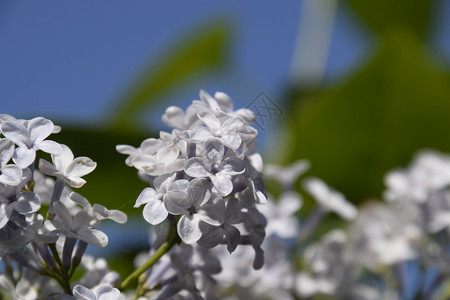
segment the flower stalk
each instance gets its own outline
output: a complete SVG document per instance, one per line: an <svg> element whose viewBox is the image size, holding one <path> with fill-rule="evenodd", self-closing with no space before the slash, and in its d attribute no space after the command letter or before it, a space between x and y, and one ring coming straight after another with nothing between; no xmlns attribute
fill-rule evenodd
<svg viewBox="0 0 450 300"><path fill-rule="evenodd" d="M171 224L169 228L168 234L166 240L156 251L144 264L137 269L124 280L120 286L120 290L125 290L135 281L146 271L150 268L166 253L172 248L175 244L181 242L177 232L176 226Z"/></svg>

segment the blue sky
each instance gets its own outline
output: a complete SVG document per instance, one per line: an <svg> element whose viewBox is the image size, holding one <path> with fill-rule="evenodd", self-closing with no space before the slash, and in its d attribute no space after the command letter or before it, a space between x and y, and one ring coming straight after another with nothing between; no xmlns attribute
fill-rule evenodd
<svg viewBox="0 0 450 300"><path fill-rule="evenodd" d="M46 1L0 1L0 96L2 107L1 113L8 113L18 117L31 117L41 115L52 119L95 124L114 103L118 94L124 90L139 71L185 31L207 20L223 17L229 18L237 29L232 59L235 71L213 78L207 78L197 86L189 87L169 100L181 105L197 98L199 88L203 88L212 93L218 90L226 92L242 107L263 89L275 99L280 97L287 83L298 29L302 1L294 0L285 0L282 6L266 1L198 1L194 2L178 1L113 1L109 0L85 1L50 0ZM335 22L326 69L326 77L334 78L347 73L368 55L373 40L369 33L360 30L348 9L341 5ZM450 23L447 17L450 5L443 1L445 9L440 9L436 23L439 30L433 41L441 55L449 57L450 50L449 33ZM160 115L164 108L154 113Z"/></svg>

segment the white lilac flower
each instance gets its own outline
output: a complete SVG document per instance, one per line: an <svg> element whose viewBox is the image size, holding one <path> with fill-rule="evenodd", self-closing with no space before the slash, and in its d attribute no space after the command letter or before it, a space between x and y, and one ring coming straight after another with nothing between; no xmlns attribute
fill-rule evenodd
<svg viewBox="0 0 450 300"><path fill-rule="evenodd" d="M6 225L6 224L13 214L19 214L25 216L32 214L38 211L41 205L40 198L36 193L29 191L23 191L24 186L28 181L31 176L31 172L29 170L25 170L22 174L21 182L17 185L13 186L9 185L0 184L0 228Z"/></svg>
<svg viewBox="0 0 450 300"><path fill-rule="evenodd" d="M85 287L81 285L75 285L73 289L73 294L77 300L124 300L125 298L118 289L111 286L107 284L103 284L90 289Z"/></svg>
<svg viewBox="0 0 450 300"><path fill-rule="evenodd" d="M241 236L239 230L233 225L237 224L242 223L243 217L240 206L238 198L232 198L227 201L227 203L225 211L225 215L223 219L223 223L218 226L212 226L205 223L201 224L200 228L202 232L202 236L198 243L200 245L204 247L211 248L216 246L223 242L224 236L227 243L227 248L230 253L234 251L238 245Z"/></svg>
<svg viewBox="0 0 450 300"><path fill-rule="evenodd" d="M13 164L8 164L14 153L14 145L11 140L5 138L1 139L0 137L0 183L8 185L17 185L21 182L22 176L22 172L21 168Z"/></svg>
<svg viewBox="0 0 450 300"><path fill-rule="evenodd" d="M288 166L284 167L279 165L272 164L265 167L264 172L264 176L267 178L273 179L279 182L282 186L284 190L292 189L296 180L310 168L310 163L305 160L299 160Z"/></svg>
<svg viewBox="0 0 450 300"><path fill-rule="evenodd" d="M0 289L8 293L9 299L16 300L14 299L23 300L33 300L38 298L38 294L35 288L32 287L28 281L24 278L15 283L9 278L5 274L0 274Z"/></svg>
<svg viewBox="0 0 450 300"><path fill-rule="evenodd" d="M140 154L133 157L131 161L132 161L133 166L139 170L143 171L147 174L153 176L160 176L160 175L172 173L183 170L185 159L177 158L180 152L177 147L167 147L167 145L160 148L155 155L144 154Z"/></svg>
<svg viewBox="0 0 450 300"><path fill-rule="evenodd" d="M35 160L37 150L41 150L50 154L57 155L62 152L61 146L56 142L49 140L44 140L54 131L54 125L50 120L40 117L38 117L23 123L19 121L7 121L2 124L2 134L18 146L15 150L13 157L14 163L23 169L31 165Z"/></svg>
<svg viewBox="0 0 450 300"><path fill-rule="evenodd" d="M0 228L2 228L6 225L10 218L13 213L16 212L20 214L25 216L37 212L41 206L39 197L36 193L29 191L25 191L20 193L18 198L14 201L10 202L7 198L0 194Z"/></svg>
<svg viewBox="0 0 450 300"><path fill-rule="evenodd" d="M244 160L244 172L236 176L233 181L234 191L238 193L238 197L242 202L242 206L248 208L252 207L256 204L267 204L267 196L263 179L262 174L257 168L263 168L262 163L257 165L255 169L251 160L245 155Z"/></svg>
<svg viewBox="0 0 450 300"><path fill-rule="evenodd" d="M242 140L238 133L241 128L246 124L245 120L239 117L232 117L228 119L222 123L214 114L210 113L199 113L199 117L206 127L200 126L195 128L191 130L190 134L191 140L197 143L204 142L213 137L218 138L222 144L234 150L238 149L241 145Z"/></svg>
<svg viewBox="0 0 450 300"><path fill-rule="evenodd" d="M302 205L302 198L297 192L291 191L287 191L280 195L278 202L270 201L260 208L261 213L269 220L265 229L267 237L273 234L285 239L290 239L298 236L300 227L299 224L298 219L295 215Z"/></svg>
<svg viewBox="0 0 450 300"><path fill-rule="evenodd" d="M41 172L47 175L62 179L70 186L73 187L78 188L84 185L86 181L80 177L82 177L90 173L95 169L97 164L88 157L79 157L75 158L70 148L65 145L61 145L62 149L61 153L58 155L52 155L53 165L44 159L40 159L39 164L39 168Z"/></svg>
<svg viewBox="0 0 450 300"><path fill-rule="evenodd" d="M81 260L81 264L85 272L83 276L77 283L78 284L88 288L94 288L95 286L107 283L112 285L116 283L119 275L116 272L109 270L107 261L103 258L95 258L90 255L84 255Z"/></svg>
<svg viewBox="0 0 450 300"><path fill-rule="evenodd" d="M9 222L4 226L0 230L0 257L7 254L16 252L22 249L34 240L36 236L36 232L30 229L31 224L26 220L24 216L17 213L13 213L9 218Z"/></svg>
<svg viewBox="0 0 450 300"><path fill-rule="evenodd" d="M327 186L325 182L320 179L316 178L309 178L303 181L303 185L306 191L311 194L321 207L329 211L332 211L336 213L346 220L350 220L355 219L358 213L357 208L353 204L346 200L342 193L333 190Z"/></svg>
<svg viewBox="0 0 450 300"><path fill-rule="evenodd" d="M138 148L128 145L116 145L116 149L119 153L129 155L125 161L126 165L133 166L132 160L135 157L142 154L152 155L156 154L158 150L164 146L164 142L158 139L152 138L148 138L142 142Z"/></svg>
<svg viewBox="0 0 450 300"><path fill-rule="evenodd" d="M424 151L418 154L407 170L395 170L387 174L385 181L387 188L385 195L386 200L411 200L420 203L426 202L432 193L450 186L450 158L436 152L428 151Z"/></svg>
<svg viewBox="0 0 450 300"><path fill-rule="evenodd" d="M192 128L192 127L201 125L201 121L199 120L197 115L198 111L197 107L191 106L187 108L185 113L180 107L173 106L169 106L166 110L162 117L162 121L167 125L173 128L182 130L186 130Z"/></svg>
<svg viewBox="0 0 450 300"><path fill-rule="evenodd" d="M225 147L218 138L211 138L205 141L204 146L205 157L194 157L187 160L184 168L187 175L196 178L209 178L212 182L218 193L222 196L228 196L233 190L232 176L240 174L244 172L244 162L236 156L229 156L224 159L225 151Z"/></svg>
<svg viewBox="0 0 450 300"><path fill-rule="evenodd" d="M225 211L225 205L223 199L210 191L210 184L204 179L198 178L192 180L189 184L187 191L179 190L172 190L167 193L164 203L168 211L175 215L182 215L177 224L177 231L184 243L189 244L196 242L201 238L202 234L200 227L200 222L204 222L214 226L219 226L224 223Z"/></svg>
<svg viewBox="0 0 450 300"><path fill-rule="evenodd" d="M248 209L244 217L244 222L243 222L245 229L248 233L249 239L252 246L255 252L255 257L253 261L253 268L257 270L262 268L264 264L264 252L262 248L262 244L266 236L265 229L267 222L266 218L261 214L255 206L248 208Z"/></svg>
<svg viewBox="0 0 450 300"><path fill-rule="evenodd" d="M94 228L93 224L98 226L98 221L86 210L78 211L73 217L62 202L55 202L54 207L57 218L51 221L55 228L66 236L78 239L99 248L107 246L108 238L106 234Z"/></svg>
<svg viewBox="0 0 450 300"><path fill-rule="evenodd" d="M160 224L162 222L167 218L169 212L165 204L165 200L167 197L167 193L171 190L183 190L187 189L189 182L186 180L175 180L176 174L168 174L157 177L153 183L155 188L146 188L142 191L138 197L134 206L135 208L139 207L144 204L145 204L143 212L144 219L151 224L154 225Z"/></svg>
<svg viewBox="0 0 450 300"><path fill-rule="evenodd" d="M416 206L406 203L389 206L382 204L372 205L362 210L360 215L356 221L350 232L351 244L353 248L352 252L352 256L354 260L370 268L376 268L377 265L387 265L417 257L417 245L423 239L424 235L421 222L420 212Z"/></svg>
<svg viewBox="0 0 450 300"><path fill-rule="evenodd" d="M351 265L347 256L346 248L347 238L345 234L342 230L332 230L323 237L320 242L315 243L307 247L304 254L305 259L309 268L309 272L300 272L297 277L296 289L301 296L308 297L317 294L337 295L351 282L353 274L351 270Z"/></svg>
<svg viewBox="0 0 450 300"><path fill-rule="evenodd" d="M254 114L251 110L243 108L243 109L234 110L234 106L232 101L230 97L226 93L220 92L216 92L213 97L208 93L204 90L200 90L199 97L200 95L200 101L193 101L192 106L196 107L198 111L204 111L214 113L221 111L225 113L229 116L236 117L240 117L244 119L248 123L254 123L256 118Z"/></svg>

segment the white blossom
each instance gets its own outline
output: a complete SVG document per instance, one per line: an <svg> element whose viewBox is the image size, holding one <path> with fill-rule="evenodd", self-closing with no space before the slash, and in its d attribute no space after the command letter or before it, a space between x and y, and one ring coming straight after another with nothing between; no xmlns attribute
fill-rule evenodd
<svg viewBox="0 0 450 300"><path fill-rule="evenodd" d="M165 201L165 205L168 211L175 215L182 215L177 226L177 231L181 238L186 244L190 244L199 240L202 235L199 224L201 221L214 226L219 226L224 223L225 213L225 205L222 198L211 193L209 183L204 179L198 178L192 180L189 184L187 191L179 190L172 190L167 193Z"/></svg>
<svg viewBox="0 0 450 300"><path fill-rule="evenodd" d="M86 181L80 177L82 177L90 173L95 169L97 164L87 157L79 157L75 158L72 152L69 147L65 145L61 145L63 151L58 155L52 155L53 165L44 159L40 159L39 166L40 171L45 174L50 176L54 176L58 178L64 179L65 182L72 187L78 188L84 185Z"/></svg>
<svg viewBox="0 0 450 300"><path fill-rule="evenodd" d="M118 289L111 286L107 284L103 284L90 289L85 287L81 285L74 286L73 290L73 294L77 300L124 300L125 298Z"/></svg>
<svg viewBox="0 0 450 300"><path fill-rule="evenodd" d="M145 204L143 212L144 219L151 224L154 225L160 224L162 222L166 219L168 215L168 211L166 207L165 200L167 197L167 193L171 190L185 190L189 184L187 180L179 180L175 181L175 174L171 175L167 174L157 177L154 181L154 188L145 188L140 194L134 206L135 207L139 207L144 204Z"/></svg>
<svg viewBox="0 0 450 300"><path fill-rule="evenodd" d="M228 196L233 190L232 176L240 174L244 172L244 162L236 156L229 156L224 159L225 151L225 146L216 138L209 138L204 144L205 157L194 157L187 160L184 168L187 175L197 178L209 178L212 182L218 193L222 196Z"/></svg>
<svg viewBox="0 0 450 300"><path fill-rule="evenodd" d="M22 169L26 168L35 161L36 153L37 150L41 150L48 153L56 155L62 152L61 146L56 142L49 140L45 140L54 130L54 125L50 120L40 117L38 117L23 123L17 120L4 122L1 126L3 135L9 139L18 146L15 150L13 157L13 161Z"/></svg>
<svg viewBox="0 0 450 300"><path fill-rule="evenodd" d="M325 182L320 179L316 178L309 178L303 181L304 188L311 194L318 203L322 207L327 210L335 212L343 218L349 220L355 219L358 213L357 208L353 204L346 200L342 193L333 190L328 187Z"/></svg>
<svg viewBox="0 0 450 300"><path fill-rule="evenodd" d="M21 182L22 176L22 172L21 168L13 164L8 164L14 153L14 145L11 140L5 138L1 139L0 137L0 183L8 185L17 185Z"/></svg>

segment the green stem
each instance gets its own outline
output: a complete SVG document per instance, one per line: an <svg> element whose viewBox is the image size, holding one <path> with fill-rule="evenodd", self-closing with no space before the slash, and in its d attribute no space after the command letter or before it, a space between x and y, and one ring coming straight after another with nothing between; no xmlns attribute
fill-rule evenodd
<svg viewBox="0 0 450 300"><path fill-rule="evenodd" d="M52 244L48 244L48 246L58 267L58 271L57 273L51 272L53 273L52 277L56 279L60 285L64 290L65 294L72 295L72 291L70 287L69 281L70 279L67 272L67 268L64 268L63 266L57 250L56 247L56 243L50 243Z"/></svg>
<svg viewBox="0 0 450 300"><path fill-rule="evenodd" d="M56 243L50 243L52 244L48 244L48 246L58 267L61 268L62 268L62 263L57 250L56 247Z"/></svg>
<svg viewBox="0 0 450 300"><path fill-rule="evenodd" d="M133 281L137 280L137 278L151 267L180 240L176 231L176 226L171 224L169 227L169 231L166 240L156 251L142 266L137 269L124 280L120 286L120 290L126 290Z"/></svg>

